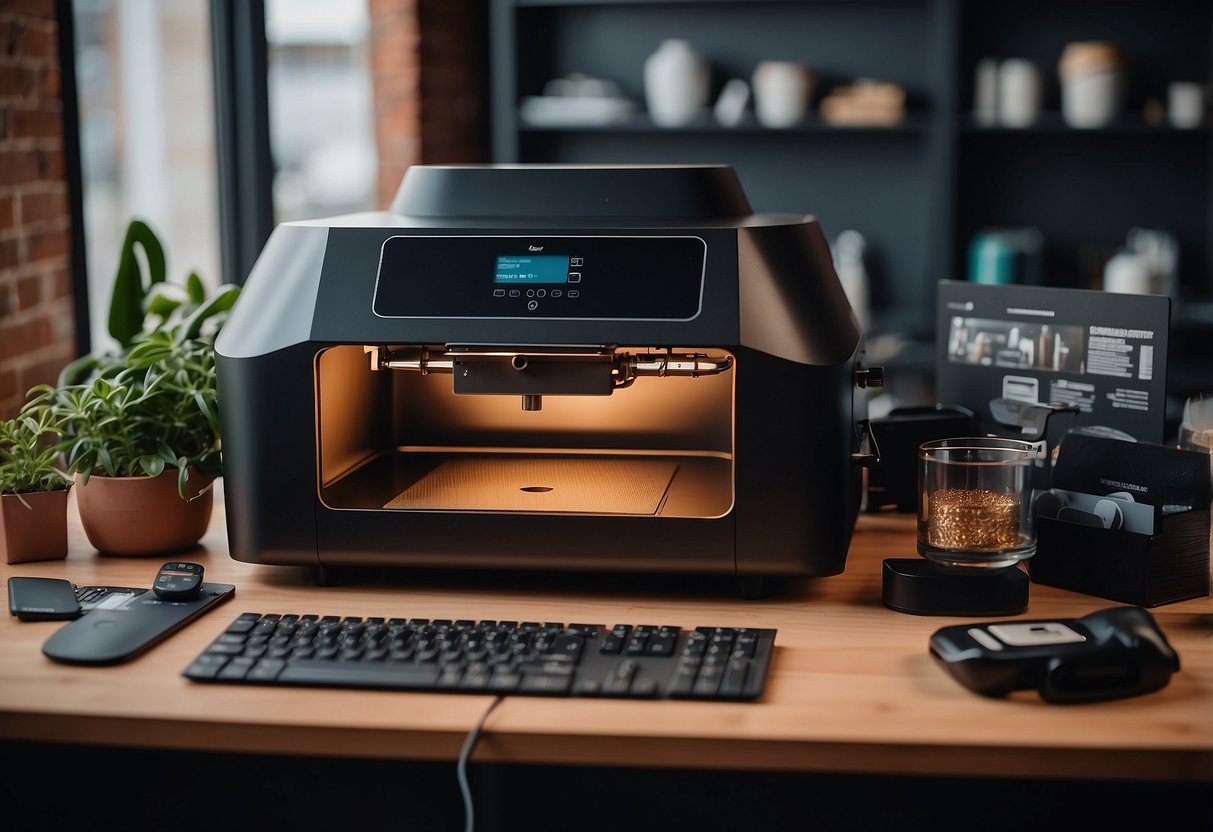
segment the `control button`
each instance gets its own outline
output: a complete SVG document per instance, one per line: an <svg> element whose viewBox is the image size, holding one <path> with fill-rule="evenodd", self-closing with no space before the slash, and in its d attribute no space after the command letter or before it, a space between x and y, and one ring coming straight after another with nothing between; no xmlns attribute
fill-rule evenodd
<svg viewBox="0 0 1213 832"><path fill-rule="evenodd" d="M569 272L568 277L568 283L579 283L581 280L581 272Z"/></svg>
<svg viewBox="0 0 1213 832"><path fill-rule="evenodd" d="M568 291L567 296L570 298L575 298L579 297L579 290L573 289Z"/></svg>
<svg viewBox="0 0 1213 832"><path fill-rule="evenodd" d="M562 294L562 289L556 288L551 290L551 297L560 297Z"/></svg>
<svg viewBox="0 0 1213 832"><path fill-rule="evenodd" d="M494 297L506 297L506 290L503 288L496 288L493 293Z"/></svg>
<svg viewBox="0 0 1213 832"><path fill-rule="evenodd" d="M570 260L570 265L575 267L579 267L583 265L583 258L579 257L572 257Z"/></svg>
<svg viewBox="0 0 1213 832"><path fill-rule="evenodd" d="M520 289L509 289L509 297L514 298L520 297L521 293Z"/></svg>
<svg viewBox="0 0 1213 832"><path fill-rule="evenodd" d="M538 289L536 292L536 296L540 298L542 298L546 296L546 290L542 289Z"/></svg>
<svg viewBox="0 0 1213 832"><path fill-rule="evenodd" d="M538 306L538 302L534 300L530 300L532 301L528 301L527 306L528 310L535 310Z"/></svg>
<svg viewBox="0 0 1213 832"><path fill-rule="evenodd" d="M527 297L534 297L536 293L534 289L527 289L526 292Z"/></svg>

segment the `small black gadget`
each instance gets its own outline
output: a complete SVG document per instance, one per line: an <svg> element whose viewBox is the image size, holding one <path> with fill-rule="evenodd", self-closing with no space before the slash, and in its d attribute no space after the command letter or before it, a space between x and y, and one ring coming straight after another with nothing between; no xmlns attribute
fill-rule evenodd
<svg viewBox="0 0 1213 832"><path fill-rule="evenodd" d="M937 630L930 639L930 652L956 680L969 689L986 696L1003 697L1016 690L1036 688L1044 700L1055 704L1107 700L1141 695L1162 689L1180 667L1179 657L1149 612L1141 607L1115 607L1073 619L1000 622L956 625Z"/></svg>
<svg viewBox="0 0 1213 832"><path fill-rule="evenodd" d="M7 581L10 613L22 621L57 620L70 620L80 615L81 609L73 584L65 579L29 577L10 577Z"/></svg>
<svg viewBox="0 0 1213 832"><path fill-rule="evenodd" d="M153 590L157 597L171 601L187 600L194 597L202 585L204 569L200 564L184 562L168 562L160 567L153 584Z"/></svg>

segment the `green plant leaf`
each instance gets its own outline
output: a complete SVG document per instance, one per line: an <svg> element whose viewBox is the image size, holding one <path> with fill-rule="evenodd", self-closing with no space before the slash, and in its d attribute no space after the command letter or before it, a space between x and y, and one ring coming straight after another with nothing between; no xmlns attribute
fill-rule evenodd
<svg viewBox="0 0 1213 832"><path fill-rule="evenodd" d="M108 476L116 476L116 471L111 454L108 449L102 446L96 449L98 461Z"/></svg>
<svg viewBox="0 0 1213 832"><path fill-rule="evenodd" d="M186 281L186 289L190 304L197 305L202 304L206 297L206 292L204 283L197 273L191 271Z"/></svg>
<svg viewBox="0 0 1213 832"><path fill-rule="evenodd" d="M183 339L196 339L207 320L217 314L229 311L233 308L239 296L241 290L239 286L232 284L225 284L210 300L200 306L185 320L182 332Z"/></svg>
<svg viewBox="0 0 1213 832"><path fill-rule="evenodd" d="M165 470L165 462L162 458L152 455L147 455L140 458L140 468L150 477L157 477Z"/></svg>
<svg viewBox="0 0 1213 832"><path fill-rule="evenodd" d="M88 374L92 370L98 366L98 359L95 355L87 354L71 362L62 369L57 380L57 386L61 388L80 383Z"/></svg>
<svg viewBox="0 0 1213 832"><path fill-rule="evenodd" d="M166 270L165 255L158 237L146 223L140 220L132 220L129 224L120 254L111 299L108 322L109 333L125 348L142 329L145 316L143 302L146 295L152 286L165 280ZM143 250L148 266L148 274L145 282L136 252L136 246Z"/></svg>
<svg viewBox="0 0 1213 832"><path fill-rule="evenodd" d="M147 295L145 305L147 314L159 316L162 320L167 320L176 310L192 301L186 289L179 285L165 281L152 286Z"/></svg>

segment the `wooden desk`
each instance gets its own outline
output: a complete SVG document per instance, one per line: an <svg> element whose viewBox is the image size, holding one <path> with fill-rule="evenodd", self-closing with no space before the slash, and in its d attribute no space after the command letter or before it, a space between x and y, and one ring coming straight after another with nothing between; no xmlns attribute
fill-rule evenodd
<svg viewBox="0 0 1213 832"><path fill-rule="evenodd" d="M982 699L956 684L927 654L928 637L936 628L970 619L909 616L890 611L880 601L880 559L914 555L912 518L901 515L861 516L844 575L793 584L777 596L756 603L736 599L731 582L667 578L574 575L554 581L531 574L378 573L335 588L315 588L303 568L251 566L228 557L221 503L200 549L187 555L205 565L208 580L236 584L237 596L131 663L105 669L58 665L41 656L40 645L59 624L0 619L0 739L224 751L453 761L466 735L491 701L491 696L201 685L179 674L241 611L423 617L778 627L777 647L765 697L755 704L647 702L509 697L491 714L474 759L481 761L702 768L1213 782L1213 600L1206 598L1164 606L1153 611L1181 658L1182 669L1161 692L1134 699L1077 706L1049 706L1031 691L1003 700ZM1 574L67 578L76 583L147 586L162 560L99 556L73 521L68 560L0 567ZM1032 584L1028 618L1074 617L1115 604L1099 599Z"/></svg>

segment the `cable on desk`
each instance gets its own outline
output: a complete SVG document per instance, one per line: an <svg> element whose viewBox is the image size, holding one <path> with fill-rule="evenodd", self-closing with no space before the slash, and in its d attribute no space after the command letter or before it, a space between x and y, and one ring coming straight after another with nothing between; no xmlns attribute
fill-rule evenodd
<svg viewBox="0 0 1213 832"><path fill-rule="evenodd" d="M476 726L469 733L462 748L457 765L457 776L465 807L465 832L471 832L474 828L474 807L466 770L469 759L479 739L484 725L489 715L503 700L504 696L498 694L485 710Z"/></svg>

